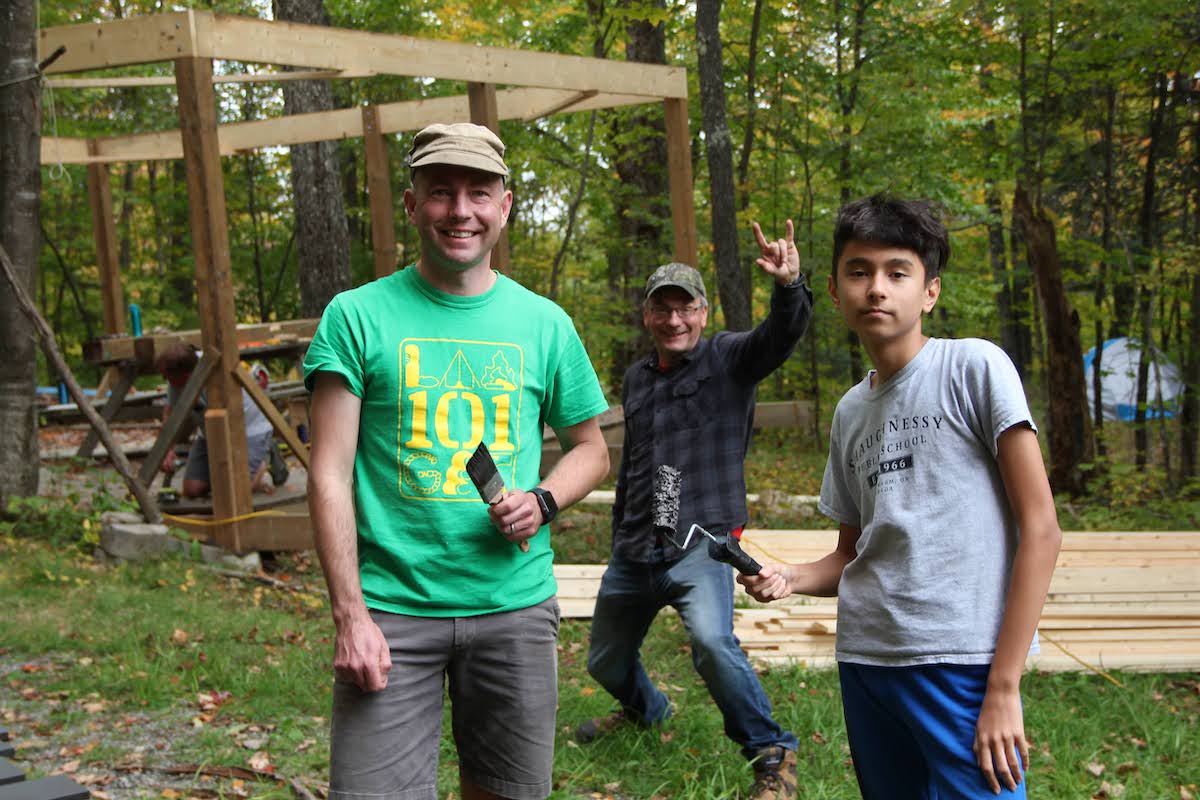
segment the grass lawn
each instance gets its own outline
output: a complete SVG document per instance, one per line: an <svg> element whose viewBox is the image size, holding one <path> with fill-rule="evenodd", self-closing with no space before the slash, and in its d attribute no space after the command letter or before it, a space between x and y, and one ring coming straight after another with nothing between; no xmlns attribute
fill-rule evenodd
<svg viewBox="0 0 1200 800"><path fill-rule="evenodd" d="M319 571L308 557L287 558L281 565L288 589L215 575L200 564L178 558L152 564L100 565L73 546L10 535L0 537L0 724L13 732L19 761L31 773L68 772L107 798L293 797L292 779L320 795L327 777L327 735L332 629ZM1198 794L1200 675L1118 675L1120 688L1093 674L1027 675L1024 687L1034 754L1030 780L1037 798L1180 798ZM586 674L587 621L565 620L560 637L560 726L555 765L555 798L737 798L751 784L751 771L722 733L720 717L692 669L688 645L676 617L663 614L651 630L644 658L657 682L669 692L677 711L659 730L627 730L583 748L574 743L569 732L580 721L612 710L612 703ZM775 668L762 675L781 722L800 736L800 782L808 798L855 798L834 673ZM441 792L447 798L456 790L453 746L444 735Z"/></svg>
<svg viewBox="0 0 1200 800"><path fill-rule="evenodd" d="M0 521L0 723L12 732L20 766L35 775L66 771L102 798L297 797L301 787L321 797L327 780L332 625L320 569L310 554L281 558L273 585L218 575L183 556L149 564L100 565L92 557L100 510L128 504L91 478L101 471L89 464L56 468L54 486L73 487L82 474L93 487L17 502ZM1030 775L1031 797L1046 800L1101 798L1177 800L1200 797L1200 674L1117 674L1120 687L1093 673L1025 676L1026 727L1034 744ZM676 715L658 730L625 730L584 748L569 734L580 721L613 711L613 703L585 672L589 621L565 620L560 632L559 731L555 763L555 798L741 798L752 781L751 770L722 732L721 718L692 668L689 648L676 616L663 614L651 629L643 656L651 675L672 697ZM780 722L800 737L800 781L805 799L858 797L848 756L835 672L774 667L761 675ZM1155 476L1114 469L1107 491L1059 506L1063 529L1184 530L1200 528L1200 507L1193 492L1170 493ZM747 465L749 489L758 493L816 494L825 459L801 433L771 430L760 435ZM559 563L598 563L608 558L609 508L579 505L563 513L554 538ZM829 527L829 522L807 510L765 501L751 508L751 526L781 528ZM458 787L453 745L447 732L442 740L441 797L453 797Z"/></svg>

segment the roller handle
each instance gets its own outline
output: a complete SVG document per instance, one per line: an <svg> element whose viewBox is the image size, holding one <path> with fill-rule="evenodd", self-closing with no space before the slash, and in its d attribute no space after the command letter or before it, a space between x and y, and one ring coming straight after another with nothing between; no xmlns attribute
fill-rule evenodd
<svg viewBox="0 0 1200 800"><path fill-rule="evenodd" d="M745 575L758 575L761 571L761 565L741 548L737 540L726 533L720 536L709 540L708 545L709 556L715 560L730 564L741 573Z"/></svg>

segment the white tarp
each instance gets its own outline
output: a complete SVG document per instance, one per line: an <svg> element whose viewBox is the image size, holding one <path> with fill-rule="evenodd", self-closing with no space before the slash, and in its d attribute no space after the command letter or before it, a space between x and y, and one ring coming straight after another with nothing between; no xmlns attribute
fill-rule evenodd
<svg viewBox="0 0 1200 800"><path fill-rule="evenodd" d="M1141 352L1140 343L1125 336L1104 341L1101 362L1101 390L1102 410L1105 420L1133 421L1136 415L1137 377ZM1184 387L1178 368L1160 353L1150 362L1147 396L1147 418L1157 417L1158 413L1160 392L1162 412L1167 416L1173 415ZM1089 411L1094 408L1094 375L1095 347L1086 352L1083 358Z"/></svg>

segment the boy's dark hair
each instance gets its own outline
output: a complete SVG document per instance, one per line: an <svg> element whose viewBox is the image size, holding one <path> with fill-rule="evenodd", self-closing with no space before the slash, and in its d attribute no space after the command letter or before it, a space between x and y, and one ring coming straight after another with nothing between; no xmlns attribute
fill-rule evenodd
<svg viewBox="0 0 1200 800"><path fill-rule="evenodd" d="M868 242L912 250L919 256L924 266L926 282L938 277L949 259L950 249L948 234L942 222L939 207L929 200L905 200L886 193L879 193L847 204L839 210L835 226L832 272L835 283L837 278L837 268L842 252L851 241Z"/></svg>
<svg viewBox="0 0 1200 800"><path fill-rule="evenodd" d="M193 347L187 344L181 342L168 346L155 360L155 367L160 374L166 376L184 376L190 374L195 368L198 362L198 358Z"/></svg>

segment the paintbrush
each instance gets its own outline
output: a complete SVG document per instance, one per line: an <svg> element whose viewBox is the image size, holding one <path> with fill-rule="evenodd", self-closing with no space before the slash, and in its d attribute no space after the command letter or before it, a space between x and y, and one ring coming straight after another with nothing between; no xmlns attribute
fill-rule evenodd
<svg viewBox="0 0 1200 800"><path fill-rule="evenodd" d="M485 444L481 441L466 463L466 470L483 501L489 505L494 505L504 499L506 495L506 487L492 456ZM522 540L518 545L523 552L528 552L530 546L528 540Z"/></svg>

